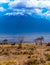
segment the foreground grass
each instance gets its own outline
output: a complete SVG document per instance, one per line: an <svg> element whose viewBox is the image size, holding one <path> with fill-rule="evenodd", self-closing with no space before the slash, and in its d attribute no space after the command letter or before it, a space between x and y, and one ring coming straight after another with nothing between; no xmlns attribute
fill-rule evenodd
<svg viewBox="0 0 50 65"><path fill-rule="evenodd" d="M44 43L42 45L38 43L39 44L31 43L24 43L22 44L18 44L12 45L10 44L0 45L0 65L50 65L50 46L46 46L48 45Z"/></svg>

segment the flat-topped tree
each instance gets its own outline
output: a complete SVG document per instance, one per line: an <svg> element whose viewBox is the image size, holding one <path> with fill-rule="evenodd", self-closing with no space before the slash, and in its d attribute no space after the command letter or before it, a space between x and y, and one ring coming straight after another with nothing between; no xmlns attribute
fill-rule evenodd
<svg viewBox="0 0 50 65"><path fill-rule="evenodd" d="M44 37L42 36L40 37L39 37L34 40L36 43L37 45L37 42L40 42L42 46L42 42L44 41Z"/></svg>
<svg viewBox="0 0 50 65"><path fill-rule="evenodd" d="M22 48L22 44L24 40L24 37L20 37L18 38L19 44L18 49Z"/></svg>
<svg viewBox="0 0 50 65"><path fill-rule="evenodd" d="M5 38L2 42L2 44L8 44L8 40L6 39Z"/></svg>
<svg viewBox="0 0 50 65"><path fill-rule="evenodd" d="M24 39L23 35L22 37L21 35L18 39L19 44L20 43L23 43Z"/></svg>

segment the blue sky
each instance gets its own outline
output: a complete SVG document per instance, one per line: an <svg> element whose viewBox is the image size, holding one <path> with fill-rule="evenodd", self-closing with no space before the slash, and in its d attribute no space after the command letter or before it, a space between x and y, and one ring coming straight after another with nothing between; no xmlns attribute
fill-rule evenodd
<svg viewBox="0 0 50 65"><path fill-rule="evenodd" d="M50 41L50 0L0 0L0 33L1 35L2 33L2 37L0 34L0 38L0 39L4 37L4 38L8 38L6 37L11 38L7 36L6 35L4 36L3 34L7 34L14 35L16 36L15 38L18 37L16 35L17 33L17 35L20 34L18 35L22 34L24 34L22 35L26 34L25 37L28 33L28 37L24 39L28 40L29 39L29 40L32 39L34 39L29 37L35 37L43 35L41 36L45 35L43 36L46 37L46 41L48 38ZM49 33L49 36L48 34L46 35L45 33ZM15 37L13 36L10 37L13 38ZM30 35L30 34L33 34L31 36ZM34 34L35 32L35 35L33 35ZM39 34L40 33L42 34Z"/></svg>
<svg viewBox="0 0 50 65"><path fill-rule="evenodd" d="M18 14L22 15L29 14L27 15L34 16L34 14L38 15L39 16L50 20L50 0L0 0L0 15L8 15L8 16L12 15L16 16L14 15L20 15Z"/></svg>
<svg viewBox="0 0 50 65"><path fill-rule="evenodd" d="M5 33L5 34L9 33L13 34L22 33L28 33L41 32L42 33L43 32L47 33L45 32L50 32L50 0L0 0L0 33ZM27 15L29 16L24 16Z"/></svg>

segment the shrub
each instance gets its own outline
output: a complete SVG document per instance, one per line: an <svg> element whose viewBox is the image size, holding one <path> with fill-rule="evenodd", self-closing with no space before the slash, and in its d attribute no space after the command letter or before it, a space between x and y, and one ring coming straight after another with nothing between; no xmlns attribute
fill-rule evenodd
<svg viewBox="0 0 50 65"><path fill-rule="evenodd" d="M28 57L29 58L31 58L30 54Z"/></svg>
<svg viewBox="0 0 50 65"><path fill-rule="evenodd" d="M47 58L48 61L50 61L50 55L48 55Z"/></svg>
<svg viewBox="0 0 50 65"><path fill-rule="evenodd" d="M10 52L14 55L20 55L22 53L18 52Z"/></svg>
<svg viewBox="0 0 50 65"><path fill-rule="evenodd" d="M45 63L45 60L42 58L40 58L40 61L41 63Z"/></svg>
<svg viewBox="0 0 50 65"><path fill-rule="evenodd" d="M2 54L5 55L9 56L9 53L5 52Z"/></svg>
<svg viewBox="0 0 50 65"><path fill-rule="evenodd" d="M18 49L21 49L22 47L22 43L19 43L18 45Z"/></svg>
<svg viewBox="0 0 50 65"><path fill-rule="evenodd" d="M50 63L45 64L47 63L43 64L46 65L50 65Z"/></svg>
<svg viewBox="0 0 50 65"><path fill-rule="evenodd" d="M31 47L30 50L32 50L32 51L36 48Z"/></svg>
<svg viewBox="0 0 50 65"><path fill-rule="evenodd" d="M30 50L29 55L32 55L34 53L31 51Z"/></svg>
<svg viewBox="0 0 50 65"><path fill-rule="evenodd" d="M50 46L50 42L46 45L49 46Z"/></svg>
<svg viewBox="0 0 50 65"><path fill-rule="evenodd" d="M45 54L45 56L46 56L48 61L50 61L50 55L49 54Z"/></svg>
<svg viewBox="0 0 50 65"><path fill-rule="evenodd" d="M27 65L38 65L39 63L40 62L35 59L30 59L24 64Z"/></svg>
<svg viewBox="0 0 50 65"><path fill-rule="evenodd" d="M50 51L49 47L48 49L44 50L46 51Z"/></svg>
<svg viewBox="0 0 50 65"><path fill-rule="evenodd" d="M6 65L16 65L16 62L7 62Z"/></svg>

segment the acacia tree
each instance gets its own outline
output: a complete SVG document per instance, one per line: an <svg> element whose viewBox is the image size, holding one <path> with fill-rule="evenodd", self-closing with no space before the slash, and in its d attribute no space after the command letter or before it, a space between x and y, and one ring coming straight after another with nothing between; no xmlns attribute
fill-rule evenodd
<svg viewBox="0 0 50 65"><path fill-rule="evenodd" d="M18 49L22 48L22 44L24 40L24 37L20 37L18 38L19 44Z"/></svg>
<svg viewBox="0 0 50 65"><path fill-rule="evenodd" d="M4 44L8 44L8 41L9 40L5 39L1 42Z"/></svg>
<svg viewBox="0 0 50 65"><path fill-rule="evenodd" d="M35 39L36 45L38 41L39 43L40 41L41 46L43 41L44 41L44 37L42 36L40 37L39 37Z"/></svg>

